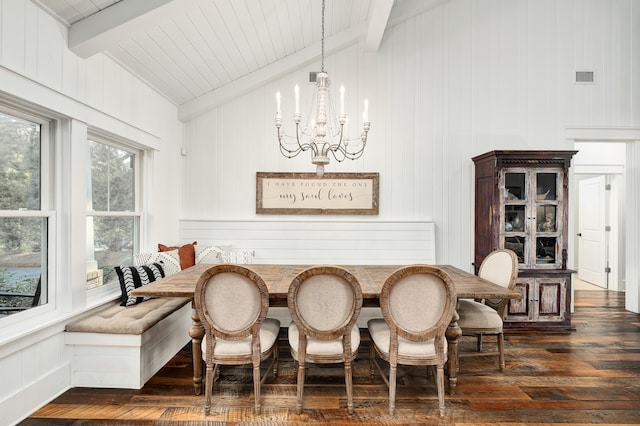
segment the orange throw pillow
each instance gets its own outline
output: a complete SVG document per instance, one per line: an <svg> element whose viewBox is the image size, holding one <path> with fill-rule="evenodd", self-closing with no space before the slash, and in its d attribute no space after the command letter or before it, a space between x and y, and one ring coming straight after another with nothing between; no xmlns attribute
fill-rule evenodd
<svg viewBox="0 0 640 426"><path fill-rule="evenodd" d="M177 249L179 255L180 261L180 265L181 269L185 269L194 265L195 265L195 248L194 246L198 243L195 241L190 244L186 244L180 247L178 246L166 246L162 244L158 244L158 249L160 252L169 251Z"/></svg>

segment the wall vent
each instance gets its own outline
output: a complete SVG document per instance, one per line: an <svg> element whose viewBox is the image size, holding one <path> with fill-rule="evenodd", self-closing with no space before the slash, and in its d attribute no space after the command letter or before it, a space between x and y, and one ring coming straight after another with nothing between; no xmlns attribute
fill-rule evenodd
<svg viewBox="0 0 640 426"><path fill-rule="evenodd" d="M584 83L591 84L595 83L595 76L593 71L576 71L575 76L575 82L578 83Z"/></svg>

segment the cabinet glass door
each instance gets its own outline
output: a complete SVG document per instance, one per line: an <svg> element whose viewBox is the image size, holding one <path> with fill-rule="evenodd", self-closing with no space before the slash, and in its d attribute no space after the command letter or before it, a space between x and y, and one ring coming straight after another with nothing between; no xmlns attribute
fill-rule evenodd
<svg viewBox="0 0 640 426"><path fill-rule="evenodd" d="M561 176L560 172L555 169L510 168L503 171L500 182L503 193L500 213L502 230L500 238L501 247L513 250L516 254L522 268L554 268L559 266L561 262L561 256L559 252L561 229L559 229L562 199L560 180Z"/></svg>
<svg viewBox="0 0 640 426"><path fill-rule="evenodd" d="M520 264L524 264L528 255L529 247L529 236L527 228L527 198L529 191L529 185L527 185L527 174L524 172L515 172L509 172L504 174L504 200L502 220L503 218L503 234L502 247L509 249L515 252Z"/></svg>
<svg viewBox="0 0 640 426"><path fill-rule="evenodd" d="M536 191L535 210L535 227L536 237L535 260L536 267L547 265L552 265L556 266L561 262L558 243L559 183L559 173L554 171L552 172L544 171L535 174Z"/></svg>

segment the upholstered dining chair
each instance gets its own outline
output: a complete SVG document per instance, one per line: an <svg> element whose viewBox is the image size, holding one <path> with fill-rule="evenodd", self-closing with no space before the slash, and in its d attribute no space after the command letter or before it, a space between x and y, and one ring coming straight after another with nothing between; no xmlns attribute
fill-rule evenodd
<svg viewBox="0 0 640 426"><path fill-rule="evenodd" d="M352 362L356 357L360 342L360 331L355 324L362 307L362 292L358 281L348 270L335 266L314 266L301 271L291 282L288 293L288 306L292 321L288 330L288 338L292 356L298 364L297 387L297 412L302 413L302 401L305 379L305 363L344 363L348 413L353 413Z"/></svg>
<svg viewBox="0 0 640 426"><path fill-rule="evenodd" d="M500 371L504 371L505 365L503 322L508 304L508 299L503 299L479 301L460 299L457 311L460 317L458 323L462 331L463 336L477 336L477 351L482 352L482 340L484 335L495 335L497 339ZM487 255L481 264L478 273L479 277L512 290L515 288L518 272L518 260L514 251L507 249L498 249Z"/></svg>
<svg viewBox="0 0 640 426"><path fill-rule="evenodd" d="M389 413L393 416L395 409L397 365L402 364L408 365L435 366L439 413L442 418L445 413L444 388L444 367L447 360L447 344L445 333L453 315L456 302L456 294L453 282L446 272L428 265L413 265L399 268L387 278L383 286L380 297L380 305L383 317L369 320L368 328L371 339L370 360L372 373L376 367L389 388ZM377 359L376 354L390 365L388 378Z"/></svg>
<svg viewBox="0 0 640 426"><path fill-rule="evenodd" d="M261 404L261 386L267 376L268 370L261 379L260 365L262 360L274 356L269 368L276 376L278 364L278 336L281 323L275 319L266 318L269 305L269 296L267 287L262 278L251 270L243 266L234 264L219 264L208 269L201 275L196 285L194 298L196 311L200 318L205 330L205 337L202 346L203 358L206 364L205 393L205 414L209 415L213 390L213 383L221 365L235 365L252 364L255 405L255 412L260 414Z"/></svg>

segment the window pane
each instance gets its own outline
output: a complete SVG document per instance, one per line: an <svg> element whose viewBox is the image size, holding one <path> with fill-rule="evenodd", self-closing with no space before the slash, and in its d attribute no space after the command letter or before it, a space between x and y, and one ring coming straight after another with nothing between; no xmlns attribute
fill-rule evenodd
<svg viewBox="0 0 640 426"><path fill-rule="evenodd" d="M46 303L46 276L47 218L2 217L0 221L0 317L25 310Z"/></svg>
<svg viewBox="0 0 640 426"><path fill-rule="evenodd" d="M41 190L40 183L40 125L23 119L0 113L0 195L0 210L40 210L40 194Z"/></svg>
<svg viewBox="0 0 640 426"><path fill-rule="evenodd" d="M91 276L92 279L88 279L88 287L95 287L98 280L103 283L107 283L118 280L113 267L128 265L132 264L134 245L134 240L136 237L136 230L138 226L138 217L113 217L95 216L87 218L88 224L88 229L93 228L94 250L95 260L98 266L98 271L101 271L101 279Z"/></svg>
<svg viewBox="0 0 640 426"><path fill-rule="evenodd" d="M537 231L542 232L554 232L557 230L556 217L557 216L556 211L557 207L554 205L538 205L537 208L536 222L537 226Z"/></svg>
<svg viewBox="0 0 640 426"><path fill-rule="evenodd" d="M521 200L526 199L525 174L523 173L505 173L505 200Z"/></svg>
<svg viewBox="0 0 640 426"><path fill-rule="evenodd" d="M536 263L540 264L547 263L556 263L557 242L555 237L537 237L536 259Z"/></svg>
<svg viewBox="0 0 640 426"><path fill-rule="evenodd" d="M526 237L515 236L517 237L506 237L504 241L504 248L509 249L515 252L519 263L524 263L525 254L524 250L526 246Z"/></svg>
<svg viewBox="0 0 640 426"><path fill-rule="evenodd" d="M510 232L520 232L525 231L525 205L505 205L505 231Z"/></svg>
<svg viewBox="0 0 640 426"><path fill-rule="evenodd" d="M536 177L537 186L536 197L539 200L553 200L557 199L557 190L556 186L557 180L557 173L538 173Z"/></svg>
<svg viewBox="0 0 640 426"><path fill-rule="evenodd" d="M135 211L134 176L134 154L114 147L93 141L89 141L91 165L91 179L92 209L96 211Z"/></svg>

